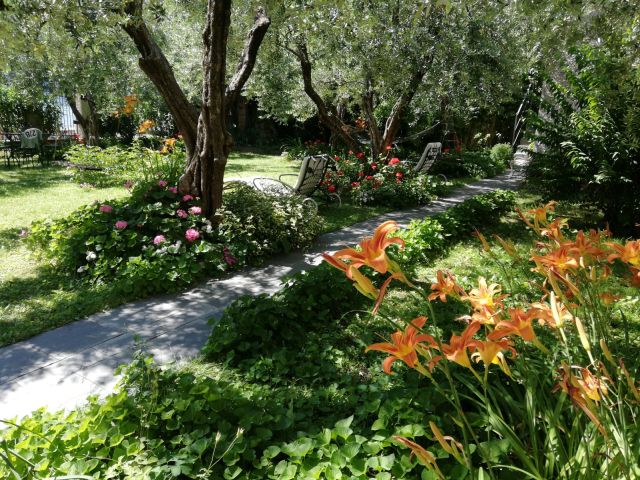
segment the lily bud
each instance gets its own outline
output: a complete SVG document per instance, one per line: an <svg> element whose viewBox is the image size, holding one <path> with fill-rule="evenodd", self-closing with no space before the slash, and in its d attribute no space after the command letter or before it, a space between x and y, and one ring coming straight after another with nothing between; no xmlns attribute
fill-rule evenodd
<svg viewBox="0 0 640 480"><path fill-rule="evenodd" d="M581 342L584 348L587 352L590 352L591 350L590 344L586 335L586 332L583 325L582 321L578 318L576 316L575 320Z"/></svg>
<svg viewBox="0 0 640 480"><path fill-rule="evenodd" d="M606 358L613 364L615 364L614 360L604 340L605 339L600 339L600 346Z"/></svg>
<svg viewBox="0 0 640 480"><path fill-rule="evenodd" d="M560 316L558 311L557 304L557 299L555 294L556 293L552 291L550 295L550 300L552 312L557 328L563 328L564 324L564 320L562 316Z"/></svg>

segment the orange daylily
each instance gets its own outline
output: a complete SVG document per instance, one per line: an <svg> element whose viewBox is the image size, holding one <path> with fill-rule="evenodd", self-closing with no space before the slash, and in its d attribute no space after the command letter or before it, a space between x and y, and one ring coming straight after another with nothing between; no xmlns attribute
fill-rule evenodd
<svg viewBox="0 0 640 480"><path fill-rule="evenodd" d="M439 297L441 301L446 303L446 297L449 296L456 298L460 298L460 295L465 295L464 290L456 284L455 278L449 270L445 270L447 277L445 278L442 271L438 269L437 276L438 283L432 284L430 288L436 292L429 295L428 299L433 300Z"/></svg>
<svg viewBox="0 0 640 480"><path fill-rule="evenodd" d="M568 223L565 222L564 219L558 218L552 222L545 228L540 229L540 235L550 237L556 240L561 242L566 240L562 234L561 229L562 226L568 226Z"/></svg>
<svg viewBox="0 0 640 480"><path fill-rule="evenodd" d="M524 210L529 213L540 222L547 225L547 216L548 210L555 211L554 205L559 202L552 201L545 205L544 207L539 203L538 208L534 209Z"/></svg>
<svg viewBox="0 0 640 480"><path fill-rule="evenodd" d="M513 342L507 339L504 339L496 342L488 341L478 341L476 348L476 352L472 354L472 358L477 362L482 359L485 365L485 380L487 376L489 365L493 363L499 365L502 370L508 375L511 376L505 357L501 350L506 350L512 353L511 359L515 358L517 351L512 347Z"/></svg>
<svg viewBox="0 0 640 480"><path fill-rule="evenodd" d="M176 140L175 138L170 138L162 140L162 143L164 143L164 146L160 153L167 153L173 150Z"/></svg>
<svg viewBox="0 0 640 480"><path fill-rule="evenodd" d="M154 126L155 126L155 122L150 120L149 120L142 122L138 131L138 133L146 133L146 131Z"/></svg>
<svg viewBox="0 0 640 480"><path fill-rule="evenodd" d="M620 299L625 297L625 295L613 295L609 293L606 292L599 295L606 307L609 308L611 304L620 300Z"/></svg>
<svg viewBox="0 0 640 480"><path fill-rule="evenodd" d="M628 282L629 282L631 286L636 287L640 287L640 267L630 267L630 269L631 277L628 278L623 281Z"/></svg>
<svg viewBox="0 0 640 480"><path fill-rule="evenodd" d="M378 299L380 292L373 286L372 282L368 278L361 274L357 268L351 266L349 267L350 273L350 278L355 281L354 286L359 292L368 297L372 299Z"/></svg>
<svg viewBox="0 0 640 480"><path fill-rule="evenodd" d="M388 221L381 224L376 230L372 238L363 237L363 241L358 243L363 251L360 252L352 248L343 249L335 253L332 257L336 260L351 260L350 265L357 268L361 266L366 265L371 267L380 273L385 273L389 271L393 273L400 271L400 269L396 262L389 259L385 251L387 247L394 243L399 245L404 249L404 241L396 237L387 239L388 234L398 229L396 222L392 221ZM336 266L334 262L329 262L333 265Z"/></svg>
<svg viewBox="0 0 640 480"><path fill-rule="evenodd" d="M551 393L561 390L567 393L574 407L582 409L586 414L598 428L603 435L607 436L606 431L594 412L595 408L591 400L601 398L598 391L599 390L606 395L607 388L603 381L593 377L587 369L580 368L583 375L587 372L589 380L581 379L577 379L575 375L571 372L569 367L564 360L561 363L561 369L557 369L558 375L558 383Z"/></svg>
<svg viewBox="0 0 640 480"><path fill-rule="evenodd" d="M410 461L414 454L415 454L425 467L432 472L437 475L439 479L444 479L445 477L439 469L433 456L427 452L424 448L417 444L403 437L397 436L392 437L398 441L402 443L411 449L412 453L410 457Z"/></svg>
<svg viewBox="0 0 640 480"><path fill-rule="evenodd" d="M501 321L496 325L496 329L486 337L492 341L501 339L506 336L510 335L522 337L524 341L530 341L544 352L548 351L539 341L536 336L532 326L533 320L539 318L540 315L537 309L532 309L525 311L523 307L519 307L509 309L510 321Z"/></svg>
<svg viewBox="0 0 640 480"><path fill-rule="evenodd" d="M481 324L485 324L496 325L501 319L501 310L497 312L492 308L484 306L483 307L476 308L476 310L471 316L467 315L460 317L454 320L461 321L465 321L468 323L473 322L477 322Z"/></svg>
<svg viewBox="0 0 640 480"><path fill-rule="evenodd" d="M575 242L569 242L573 251L577 252L579 257L592 257L598 259L602 259L608 252L596 245L594 238L599 239L599 237L594 230L591 230L593 236L584 235L583 230L580 230L577 235Z"/></svg>
<svg viewBox="0 0 640 480"><path fill-rule="evenodd" d="M437 345L432 346L433 349L440 350L441 355L435 357L430 360L430 369L432 370L434 364L441 360L443 355L448 360L459 364L474 371L468 357L467 350L473 351L477 347L481 346L481 341L471 339L481 327L479 322L472 322L459 337L453 332L449 344L441 343L441 348Z"/></svg>
<svg viewBox="0 0 640 480"><path fill-rule="evenodd" d="M411 368L416 368L416 364L418 357L415 348L422 342L428 342L432 345L435 345L435 340L430 335L422 334L418 334L419 330L423 327L427 319L426 317L420 317L415 319L406 328L403 333L399 328L397 332L391 335L391 342L377 343L370 346L364 351L366 353L371 350L375 350L382 351L391 355L383 361L383 371L392 375L391 366L395 360L402 360ZM422 345L423 348L429 348L428 346Z"/></svg>
<svg viewBox="0 0 640 480"><path fill-rule="evenodd" d="M480 309L484 307L492 308L495 305L502 306L501 300L509 295L505 294L494 298L492 297L501 291L502 287L496 283L490 284L488 287L484 277L479 277L478 282L478 288L472 289L464 299L469 301L475 309Z"/></svg>
<svg viewBox="0 0 640 480"><path fill-rule="evenodd" d="M630 241L624 246L614 242L605 242L604 244L612 248L617 253L613 253L608 256L607 259L611 264L615 258L618 258L625 263L633 265L640 265L640 241Z"/></svg>
<svg viewBox="0 0 640 480"><path fill-rule="evenodd" d="M535 262L539 269L541 268L540 264L549 269L559 274L563 274L568 270L577 269L579 266L578 262L572 254L572 248L567 242L558 248L544 255L538 256L534 255L529 259Z"/></svg>

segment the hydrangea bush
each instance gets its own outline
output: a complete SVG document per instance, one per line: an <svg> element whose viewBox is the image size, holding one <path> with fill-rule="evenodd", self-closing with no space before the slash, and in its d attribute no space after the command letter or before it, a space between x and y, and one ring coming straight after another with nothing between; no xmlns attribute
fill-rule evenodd
<svg viewBox="0 0 640 480"><path fill-rule="evenodd" d="M314 237L322 230L322 221L311 212L305 211L300 198L278 199L267 197L249 188L240 188L226 193L225 219L219 228L213 228L209 220L203 217L200 201L189 195L180 197L175 186L178 172L157 172L155 180L135 184L127 182L132 194L129 199L96 203L81 208L64 219L35 223L27 240L63 268L72 269L83 279L92 282L123 281L125 290L136 294L175 290L200 278L219 275L226 270L240 267L250 262L259 264L263 256L295 248L309 248Z"/></svg>

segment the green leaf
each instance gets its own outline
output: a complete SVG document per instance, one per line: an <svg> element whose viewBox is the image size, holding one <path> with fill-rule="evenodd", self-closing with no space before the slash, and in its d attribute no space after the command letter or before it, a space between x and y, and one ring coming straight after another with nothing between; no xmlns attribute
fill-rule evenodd
<svg viewBox="0 0 640 480"><path fill-rule="evenodd" d="M271 446L264 450L264 451L263 455L268 458L270 459L276 457L281 451L280 447L275 446Z"/></svg>
<svg viewBox="0 0 640 480"><path fill-rule="evenodd" d="M389 473L383 472L378 474L377 474L375 478L377 480L389 480L391 479L391 475Z"/></svg>
<svg viewBox="0 0 640 480"><path fill-rule="evenodd" d="M242 471L241 467L235 466L230 466L232 467L227 467L224 471L223 475L224 479L228 480L232 480L236 478Z"/></svg>
<svg viewBox="0 0 640 480"><path fill-rule="evenodd" d="M357 455L360 450L360 444L356 442L352 442L345 445L340 449L341 454L345 457L345 458L350 459Z"/></svg>
<svg viewBox="0 0 640 480"><path fill-rule="evenodd" d="M352 416L349 417L340 421L336 422L335 427L350 427L351 424L354 418L353 414Z"/></svg>
<svg viewBox="0 0 640 480"><path fill-rule="evenodd" d="M332 430L337 435L341 437L346 440L353 432L354 431L349 428L345 427L338 427Z"/></svg>
<svg viewBox="0 0 640 480"><path fill-rule="evenodd" d="M330 464L325 472L326 479L329 480L338 480L342 478L342 473L340 469Z"/></svg>

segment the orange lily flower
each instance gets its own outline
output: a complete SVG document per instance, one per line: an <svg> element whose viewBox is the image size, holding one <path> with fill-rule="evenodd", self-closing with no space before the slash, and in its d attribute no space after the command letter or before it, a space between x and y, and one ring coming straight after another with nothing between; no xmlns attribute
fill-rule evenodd
<svg viewBox="0 0 640 480"><path fill-rule="evenodd" d="M630 267L630 269L631 277L628 278L623 281L628 282L629 282L631 286L636 287L640 287L640 267Z"/></svg>
<svg viewBox="0 0 640 480"><path fill-rule="evenodd" d="M349 268L351 276L351 279L355 280L354 286L359 292L368 297L372 299L378 299L380 292L374 287L372 283L368 278L361 274L357 268L350 266Z"/></svg>
<svg viewBox="0 0 640 480"><path fill-rule="evenodd" d="M609 293L603 293L599 295L606 307L609 308L611 304L620 300L620 299L625 297L625 295L613 295Z"/></svg>
<svg viewBox="0 0 640 480"><path fill-rule="evenodd" d="M413 288L413 286L402 272L397 272L386 279L381 288L378 294L376 303L372 313L376 314L379 308L388 286L393 279L397 279L401 280L409 286ZM354 270L358 270L354 268Z"/></svg>
<svg viewBox="0 0 640 480"><path fill-rule="evenodd" d="M528 221L518 207L516 210L520 217L525 223L526 225L540 235L540 231L537 216L535 219L535 225L531 224L532 223Z"/></svg>
<svg viewBox="0 0 640 480"><path fill-rule="evenodd" d="M496 312L492 307L484 307L476 308L476 311L470 316L465 316L455 319L456 320L470 322L477 322L483 324L495 325L501 320L501 316L500 311Z"/></svg>
<svg viewBox="0 0 640 480"><path fill-rule="evenodd" d="M569 242L575 252L577 252L579 257L592 257L598 259L602 259L607 254L606 250L600 248L595 242L593 237L585 235L581 229L577 234L575 242ZM595 236L599 241L599 237L594 230L590 230Z"/></svg>
<svg viewBox="0 0 640 480"><path fill-rule="evenodd" d="M550 223L547 228L542 228L540 231L542 236L547 236L561 242L566 240L562 234L561 229L562 226L568 226L568 223L565 222L564 219L558 218Z"/></svg>
<svg viewBox="0 0 640 480"><path fill-rule="evenodd" d="M495 330L488 335L487 339L494 341L509 335L522 337L524 341L531 341L541 350L546 353L549 351L540 343L535 334L532 325L533 320L539 318L539 313L537 309L531 309L527 312L521 307L508 309L512 321L503 321L498 323Z"/></svg>
<svg viewBox="0 0 640 480"><path fill-rule="evenodd" d="M540 203L537 209L524 210L529 213L540 222L547 225L547 216L548 210L555 211L554 205L559 202L551 201L543 207Z"/></svg>
<svg viewBox="0 0 640 480"><path fill-rule="evenodd" d="M414 454L423 464L427 469L436 474L438 478L445 479L445 477L439 469L436 463L435 458L422 447L419 445L405 438L398 436L394 436L393 438L398 441L409 447L412 451L410 457L410 461Z"/></svg>
<svg viewBox="0 0 640 480"><path fill-rule="evenodd" d="M467 326L467 327L460 337L453 333L449 344L441 343L441 351L437 344L431 347L440 351L441 355L437 356L430 360L430 369L432 370L434 364L441 360L443 355L448 360L459 364L474 371L468 357L467 350L472 350L482 345L480 341L471 339L481 327L480 323L474 322Z"/></svg>
<svg viewBox="0 0 640 480"><path fill-rule="evenodd" d="M422 334L418 334L418 330L423 327L427 319L426 317L420 317L415 319L406 328L403 333L399 328L397 332L391 335L391 342L377 343L370 346L364 351L366 353L371 350L378 350L392 355L383 361L383 371L392 375L391 366L395 360L403 360L411 369L416 368L416 363L418 359L415 349L421 342L429 342L430 346L420 345L424 348L430 348L431 345L435 345L435 340L430 335Z"/></svg>
<svg viewBox="0 0 640 480"><path fill-rule="evenodd" d="M428 299L433 300L438 297L439 297L441 301L446 303L446 297L449 296L456 298L460 298L460 295L465 295L464 290L456 284L455 278L449 270L445 270L447 275L446 280L442 271L438 269L437 276L438 283L431 284L431 290L436 291L429 295Z"/></svg>
<svg viewBox="0 0 640 480"><path fill-rule="evenodd" d="M485 379L487 378L488 370L490 364L497 364L507 375L511 376L505 357L501 350L505 350L512 353L511 359L515 358L517 351L512 347L513 342L507 339L504 339L496 342L488 341L479 341L476 347L476 352L472 354L472 358L478 363L481 358L485 365Z"/></svg>
<svg viewBox="0 0 640 480"><path fill-rule="evenodd" d="M380 273L385 273L389 270L392 274L401 270L396 262L389 259L385 251L387 247L394 243L399 245L404 249L404 241L397 237L386 239L388 234L398 229L396 222L392 221L388 221L381 224L376 230L372 238L363 237L363 241L358 243L363 251L360 252L352 248L343 249L337 252L333 255L333 259L338 260L351 260L350 265L357 268L364 265L370 266ZM335 267L342 269L333 262L329 262ZM347 274L349 277L349 270Z"/></svg>
<svg viewBox="0 0 640 480"><path fill-rule="evenodd" d="M612 242L605 242L604 244L610 247L617 252L609 255L607 259L611 264L615 258L618 258L625 263L636 265L640 265L640 241L629 241L625 246Z"/></svg>
<svg viewBox="0 0 640 480"><path fill-rule="evenodd" d="M505 294L494 298L492 297L501 291L501 286L496 283L490 284L488 287L484 277L479 277L478 282L478 288L472 289L464 299L470 301L474 308L479 309L486 307L491 308L495 305L498 306L502 306L501 300L509 295Z"/></svg>
<svg viewBox="0 0 640 480"><path fill-rule="evenodd" d="M586 370L590 378L587 382L584 379L578 380L572 372L564 360L561 363L561 369L557 370L558 374L558 383L551 393L561 390L567 393L574 407L582 409L586 414L598 428L603 435L607 436L606 431L594 412L595 408L591 396L600 399L599 390L606 394L606 385L601 381L595 378L595 383L592 375L585 369L581 369L582 373Z"/></svg>
<svg viewBox="0 0 640 480"><path fill-rule="evenodd" d="M569 244L565 243L558 248L544 255L540 256L533 255L529 260L536 262L540 269L540 264L549 269L550 269L559 274L563 274L568 270L577 269L579 266L578 262L572 254L572 249Z"/></svg>

